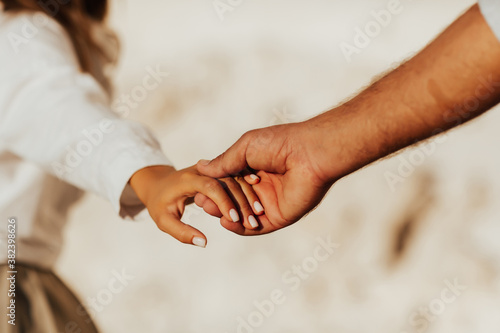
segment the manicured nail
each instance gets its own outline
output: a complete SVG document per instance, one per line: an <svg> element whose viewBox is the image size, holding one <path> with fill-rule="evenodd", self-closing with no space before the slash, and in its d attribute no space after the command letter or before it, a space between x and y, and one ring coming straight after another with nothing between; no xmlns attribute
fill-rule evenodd
<svg viewBox="0 0 500 333"><path fill-rule="evenodd" d="M209 160L205 160L203 159L198 162L198 163L202 165L203 166L208 166L206 165L210 164L211 161Z"/></svg>
<svg viewBox="0 0 500 333"><path fill-rule="evenodd" d="M251 174L250 177L252 180L259 180L260 179L257 175L253 174Z"/></svg>
<svg viewBox="0 0 500 333"><path fill-rule="evenodd" d="M199 247L205 248L206 246L206 240L204 238L198 237L194 237L192 241L193 245L195 245Z"/></svg>
<svg viewBox="0 0 500 333"><path fill-rule="evenodd" d="M233 222L238 222L239 220L239 216L236 210L235 209L231 209L229 212L231 218Z"/></svg>
<svg viewBox="0 0 500 333"><path fill-rule="evenodd" d="M254 207L257 212L260 213L264 211L264 209L260 202L256 201L254 203Z"/></svg>
<svg viewBox="0 0 500 333"><path fill-rule="evenodd" d="M250 224L252 227L253 228L257 228L259 225L256 219L253 215L250 215L248 218L248 220Z"/></svg>

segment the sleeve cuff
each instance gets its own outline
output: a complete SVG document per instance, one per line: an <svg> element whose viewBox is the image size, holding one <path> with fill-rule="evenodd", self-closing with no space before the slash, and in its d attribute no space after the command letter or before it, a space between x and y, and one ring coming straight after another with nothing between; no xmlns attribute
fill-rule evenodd
<svg viewBox="0 0 500 333"><path fill-rule="evenodd" d="M479 0L478 2L480 10L486 21L500 42L500 0Z"/></svg>
<svg viewBox="0 0 500 333"><path fill-rule="evenodd" d="M172 165L160 150L156 150L149 147L142 147L134 148L121 153L114 159L113 164L109 167L113 170L118 170L113 178L113 183L118 186L115 187L122 190L111 198L114 208L119 214L119 216L125 219L134 219L145 207L129 184L130 177L137 171L146 167L158 165Z"/></svg>

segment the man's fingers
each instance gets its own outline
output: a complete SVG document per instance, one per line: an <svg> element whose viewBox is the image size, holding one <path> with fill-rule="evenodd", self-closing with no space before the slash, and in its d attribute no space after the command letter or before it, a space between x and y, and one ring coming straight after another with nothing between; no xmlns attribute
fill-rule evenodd
<svg viewBox="0 0 500 333"><path fill-rule="evenodd" d="M191 226L182 222L173 216L171 215L163 215L157 224L158 228L162 231L170 235L182 243L195 245L201 247L205 247L207 243L205 235L198 230Z"/></svg>
<svg viewBox="0 0 500 333"><path fill-rule="evenodd" d="M197 171L204 175L215 178L220 178L237 174L247 167L246 154L246 150L249 142L248 135L244 135L232 146L227 151L211 161L201 160L197 163Z"/></svg>
<svg viewBox="0 0 500 333"><path fill-rule="evenodd" d="M248 184L253 185L255 185L259 183L260 182L260 178L255 172L248 168L246 168L240 172L240 174Z"/></svg>

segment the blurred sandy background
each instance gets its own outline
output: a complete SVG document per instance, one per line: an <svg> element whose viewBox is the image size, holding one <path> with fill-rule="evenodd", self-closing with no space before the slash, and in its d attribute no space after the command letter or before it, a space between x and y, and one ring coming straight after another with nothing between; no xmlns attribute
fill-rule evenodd
<svg viewBox="0 0 500 333"><path fill-rule="evenodd" d="M189 208L185 220L204 231L210 241L206 250L183 245L160 232L149 218L137 223L119 220L106 201L89 194L72 211L63 254L56 268L86 303L93 297L97 303L89 306L103 332L287 332L397 332L498 332L500 328L500 157L498 152L500 115L498 109L447 135L421 163L391 190L385 176L388 171L397 174L403 160L419 155L413 150L375 164L337 183L319 208L293 227L271 235L255 238L241 238L222 229L216 219L206 216L195 208ZM117 0L113 4L112 22L123 42L123 55L116 77L117 96L131 92L147 74L145 67L160 67L171 74L134 109L129 117L148 124L160 139L165 152L179 169L196 163L197 159L215 157L249 129L304 119L329 109L369 83L373 77L415 53L474 2L467 0L417 1L401 0L403 11L348 63L338 47L342 41L352 43L356 29L372 21L371 11L386 8L389 0L351 1L306 0L300 1L233 0L233 10L225 13L222 21L211 1ZM339 246L326 261L313 263L319 238L335 241ZM273 290L282 290L284 301L267 314L258 314L255 302L265 304ZM292 266L305 264L309 271L296 290L284 279L292 277ZM111 293L109 285L115 273L124 271L134 278L124 283L120 292ZM457 282L467 289L451 290L448 284Z"/></svg>

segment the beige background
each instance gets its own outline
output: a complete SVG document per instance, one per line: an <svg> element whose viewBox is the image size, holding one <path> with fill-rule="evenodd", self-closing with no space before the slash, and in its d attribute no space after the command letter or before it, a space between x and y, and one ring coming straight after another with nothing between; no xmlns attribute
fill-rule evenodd
<svg viewBox="0 0 500 333"><path fill-rule="evenodd" d="M500 330L500 208L500 158L498 154L500 114L497 110L450 133L420 165L392 191L384 176L386 172L397 173L402 160L417 156L413 149L364 169L337 183L319 208L294 226L272 235L255 238L241 238L222 229L216 220L190 207L186 220L205 232L210 242L205 250L183 245L160 232L149 218L139 222L120 221L106 201L89 194L72 212L63 253L57 269L84 300L108 294L113 272L122 270L135 277L94 315L103 332L237 332L238 316L247 319L256 310L254 302L269 299L271 291L281 289L286 299L254 332L313 332L418 332L411 322L419 307L437 306L446 281L457 281L468 288L430 320L420 318L421 332L491 332ZM130 92L146 74L145 67L159 65L171 75L139 105L130 116L150 126L158 136L168 157L180 168L194 164L198 159L215 157L247 130L283 122L300 121L331 108L369 83L371 79L415 53L474 2L466 0L420 1L400 0L404 10L348 64L338 46L343 41L352 42L356 26L363 27L372 19L369 12L387 7L388 0L332 1L321 0L287 1L246 0L220 20L211 1L116 0L113 4L112 22L123 42L123 55L116 78L117 94ZM329 237L341 246L292 292L281 276L313 255L318 237Z"/></svg>

